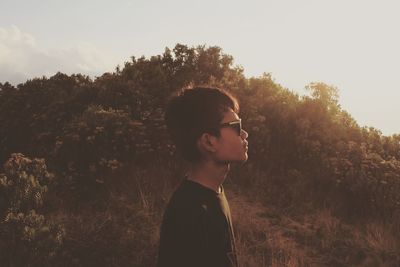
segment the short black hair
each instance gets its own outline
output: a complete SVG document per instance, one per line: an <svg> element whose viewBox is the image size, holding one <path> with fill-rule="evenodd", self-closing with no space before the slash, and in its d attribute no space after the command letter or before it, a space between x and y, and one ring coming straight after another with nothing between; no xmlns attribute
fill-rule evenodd
<svg viewBox="0 0 400 267"><path fill-rule="evenodd" d="M196 144L199 137L204 133L209 133L217 137L220 137L219 125L223 119L224 113L230 109L239 114L239 103L236 97L231 93L226 90L218 88L202 87L196 87L192 88L185 88L172 95L169 100L166 109L165 116L165 120L168 131L178 151L184 159L190 162L197 162L202 158Z"/></svg>

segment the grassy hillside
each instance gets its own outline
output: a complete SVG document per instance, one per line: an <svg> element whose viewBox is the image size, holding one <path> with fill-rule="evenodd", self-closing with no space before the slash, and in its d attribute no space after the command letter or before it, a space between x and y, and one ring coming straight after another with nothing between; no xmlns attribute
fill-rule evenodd
<svg viewBox="0 0 400 267"><path fill-rule="evenodd" d="M281 86L268 74L249 78L244 76L242 67L234 65L233 57L223 53L220 47L189 47L179 44L172 49L166 48L163 54L150 57L133 58L122 67L93 80L80 74L68 75L60 73L48 78L37 78L18 85L0 84L0 241L0 263L6 266L154 266L157 251L159 230L164 208L183 175L186 165L177 153L167 133L163 118L166 101L175 90L192 85L206 85L226 88L239 99L243 126L249 133L249 159L245 164L232 166L225 186L232 213L242 266L400 266L400 135L384 136L376 128L361 127L338 103L338 88L319 82L309 83L307 96L300 96Z"/></svg>

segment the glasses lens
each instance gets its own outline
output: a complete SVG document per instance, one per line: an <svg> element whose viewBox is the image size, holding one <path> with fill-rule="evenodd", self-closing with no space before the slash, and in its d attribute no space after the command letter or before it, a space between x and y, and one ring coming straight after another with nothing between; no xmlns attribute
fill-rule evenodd
<svg viewBox="0 0 400 267"><path fill-rule="evenodd" d="M238 122L232 125L236 131L239 136L241 132L241 122Z"/></svg>
<svg viewBox="0 0 400 267"><path fill-rule="evenodd" d="M235 130L238 135L240 136L242 128L241 121L241 120L237 121L236 121L232 123L225 123L220 126L223 127L230 127Z"/></svg>

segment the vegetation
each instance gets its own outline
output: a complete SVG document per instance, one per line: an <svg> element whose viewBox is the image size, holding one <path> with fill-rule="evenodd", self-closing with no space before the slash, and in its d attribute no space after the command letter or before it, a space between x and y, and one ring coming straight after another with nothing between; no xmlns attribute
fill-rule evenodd
<svg viewBox="0 0 400 267"><path fill-rule="evenodd" d="M223 53L220 47L194 47L178 44L172 49L166 48L163 54L150 57L133 58L111 73L106 73L94 80L81 74L67 75L59 73L49 78L36 78L15 86L8 83L0 84L0 182L0 261L7 266L154 266L157 251L159 227L164 209L170 195L180 180L185 163L177 156L165 128L163 117L167 97L177 89L192 85L208 85L226 88L239 99L241 107L240 116L249 135L249 161L241 166L233 166L226 182L227 196L231 203L242 266L400 266L400 134L385 136L377 129L360 126L338 103L339 92L336 87L319 82L307 84L308 95L300 96L276 83L270 74L250 78L244 77L242 68L234 65L233 57Z"/></svg>

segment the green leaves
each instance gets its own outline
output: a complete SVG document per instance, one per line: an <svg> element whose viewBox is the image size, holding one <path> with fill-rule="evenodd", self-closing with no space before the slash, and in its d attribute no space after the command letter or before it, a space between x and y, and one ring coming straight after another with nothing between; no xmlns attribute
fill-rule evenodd
<svg viewBox="0 0 400 267"><path fill-rule="evenodd" d="M23 212L42 207L44 195L47 191L47 186L54 177L51 173L47 172L47 168L43 159L34 159L32 160L19 153L14 153L4 165L4 169L5 173L0 176L0 189L6 197L7 199L4 205L13 211L19 212Z"/></svg>
<svg viewBox="0 0 400 267"><path fill-rule="evenodd" d="M10 266L37 266L50 263L58 249L62 244L65 234L63 227L48 221L45 216L37 213L42 207L48 184L50 183L53 177L52 173L47 172L47 168L43 159L30 159L19 153L13 153L4 166L5 173L0 175L0 220L0 261L4 264Z"/></svg>

